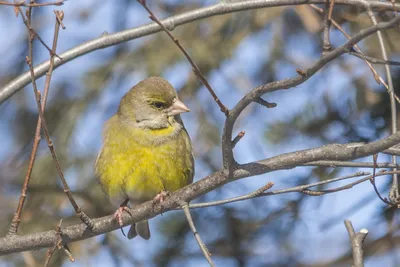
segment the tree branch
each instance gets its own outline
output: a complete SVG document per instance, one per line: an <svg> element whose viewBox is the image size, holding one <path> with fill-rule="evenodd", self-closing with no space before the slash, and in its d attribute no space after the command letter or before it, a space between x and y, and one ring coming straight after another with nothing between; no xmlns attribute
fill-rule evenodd
<svg viewBox="0 0 400 267"><path fill-rule="evenodd" d="M184 47L180 44L179 40L174 37L171 32L171 31L166 28L157 18L147 5L145 0L137 0L144 8L149 14L149 18L153 21L157 23L168 36L180 50L184 55L192 67L193 72L200 80L207 89L213 98L214 100L220 108L221 112L222 112L227 116L229 113L229 109L222 103L220 99L212 88L208 81L203 74L200 69Z"/></svg>
<svg viewBox="0 0 400 267"><path fill-rule="evenodd" d="M301 71L302 74L295 77L273 82L256 87L243 97L230 112L229 116L226 118L222 141L223 161L224 168L229 170L233 167L234 169L238 166L232 166L235 162L233 154L232 139L232 131L237 118L246 107L261 96L267 93L285 89L294 88L308 80L313 75L328 63L344 54L357 43L380 30L391 28L400 22L400 16L398 16L388 22L382 22L360 32L350 39L343 45L330 52L326 53L312 66L309 68Z"/></svg>
<svg viewBox="0 0 400 267"><path fill-rule="evenodd" d="M209 17L242 11L270 7L310 4L324 4L326 0L248 0L250 1L228 3L228 2L221 1L217 4L202 8L197 9L167 18L160 22L171 30L178 26ZM100 37L84 43L65 52L59 55L64 60L55 59L54 69L76 58L99 49L110 47L118 44L156 33L162 31L161 27L155 23L151 23L131 29L111 34L104 34ZM361 7L363 9L369 8L383 10L391 11L400 11L400 4L395 4L377 1L351 0L336 0L334 5L345 5ZM18 91L30 83L30 76L29 72L25 72L0 89L0 105ZM49 68L50 62L46 61L36 66L34 70L36 78L43 76Z"/></svg>
<svg viewBox="0 0 400 267"><path fill-rule="evenodd" d="M215 265L210 257L211 255L209 251L204 243L201 239L200 234L198 233L191 215L188 203L183 202L182 208L186 217L188 223L194 236L204 256L211 267L214 267Z"/></svg>
<svg viewBox="0 0 400 267"><path fill-rule="evenodd" d="M38 118L31 152L28 166L21 192L18 205L10 226L8 233L12 235L17 233L24 204L26 199L26 193L27 191L36 157L37 150L41 139L41 133L42 121L39 115ZM57 17L54 32L53 43L52 48L50 54L50 66L49 70L46 75L46 79L45 83L44 94L41 107L42 113L44 113L52 75L54 63L54 57L55 57L58 39L60 23L60 21ZM63 19L63 15L62 11L55 11L56 16L58 16ZM27 20L27 26L29 30L31 27ZM24 14L21 14L22 19ZM31 12L29 10L29 15ZM32 45L30 42L30 46Z"/></svg>
<svg viewBox="0 0 400 267"><path fill-rule="evenodd" d="M395 134L381 140L355 147L346 147L346 145L333 144L317 148L288 153L256 162L240 165L233 173L230 179L227 171L222 170L208 176L171 194L164 202L155 204L151 201L146 202L131 210L132 217L126 214L123 215L123 225L129 225L133 223L152 218L162 213L179 207L179 202L182 201L188 202L227 183L243 178L271 172L276 170L289 169L294 168L301 163L322 160L350 160L371 155L400 143L400 132ZM0 255L24 251L35 250L48 247L52 247L56 241L57 235L55 230L40 232L22 236L13 236L0 239ZM93 228L90 232L85 224L79 224L63 228L62 233L62 243L67 244L71 242L82 240L121 228L113 219L113 215L102 217L103 218L93 219Z"/></svg>
<svg viewBox="0 0 400 267"><path fill-rule="evenodd" d="M59 1L43 3L27 3L24 1L16 2L12 3L4 1L0 1L0 5L5 5L17 7L35 7L54 6L59 6L63 5L66 0L59 0Z"/></svg>
<svg viewBox="0 0 400 267"><path fill-rule="evenodd" d="M390 100L391 120L391 128L392 133L397 132L397 114L396 99L400 104L399 98L395 95L393 81L390 69L390 65L386 64L385 66L385 70L387 81L387 87L389 95ZM394 174L392 178L392 183L391 188L389 193L389 197L390 201L396 203L400 202L400 186L397 174ZM387 61L388 59L382 32L378 30L377 35L382 55L383 60ZM377 25L377 21L375 16L372 10L368 9L367 14L370 18L373 25ZM397 165L397 157L392 155L392 163Z"/></svg>
<svg viewBox="0 0 400 267"><path fill-rule="evenodd" d="M362 245L368 233L368 230L364 228L360 230L361 231L356 233L351 222L349 220L345 220L344 223L348 232L350 240L351 240L351 247L352 247L354 267L364 267L363 250Z"/></svg>

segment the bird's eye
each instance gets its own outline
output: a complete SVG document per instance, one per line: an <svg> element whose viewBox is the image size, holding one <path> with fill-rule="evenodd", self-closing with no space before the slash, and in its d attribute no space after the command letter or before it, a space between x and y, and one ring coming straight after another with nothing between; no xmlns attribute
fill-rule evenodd
<svg viewBox="0 0 400 267"><path fill-rule="evenodd" d="M155 108L160 109L164 107L166 105L162 102L155 101L157 102L153 102L152 104Z"/></svg>

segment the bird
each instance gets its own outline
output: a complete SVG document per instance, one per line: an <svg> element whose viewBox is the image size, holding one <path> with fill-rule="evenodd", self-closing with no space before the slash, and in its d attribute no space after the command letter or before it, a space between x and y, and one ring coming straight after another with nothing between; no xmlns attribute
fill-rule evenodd
<svg viewBox="0 0 400 267"><path fill-rule="evenodd" d="M117 112L105 122L103 130L103 144L95 163L95 174L103 190L113 205L118 207L114 215L122 229L122 215L124 211L130 212L126 204L136 205L151 200L162 200L166 196L165 192L173 192L193 182L194 170L194 158L191 140L179 114L191 111L178 97L176 91L168 81L161 77L150 77L134 85L121 99ZM145 220L131 225L127 238L132 239L138 235L146 240L150 239L149 221Z"/></svg>

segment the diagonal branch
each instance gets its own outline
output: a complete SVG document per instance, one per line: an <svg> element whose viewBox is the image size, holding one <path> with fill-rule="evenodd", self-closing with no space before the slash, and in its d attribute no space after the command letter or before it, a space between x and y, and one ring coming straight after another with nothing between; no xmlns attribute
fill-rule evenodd
<svg viewBox="0 0 400 267"><path fill-rule="evenodd" d="M93 226L91 220L81 209L76 202L73 197L70 189L66 181L55 150L54 145L51 139L42 107L41 98L41 93L37 88L36 81L34 73L33 64L33 40L37 35L33 30L31 26L31 6L28 10L28 19L26 19L20 9L21 16L28 30L29 34L29 55L26 59L27 64L28 64L31 76L31 80L33 88L39 115L41 122L41 126L54 162L64 190L70 202L73 207L78 218L87 225L90 230ZM50 84L51 79L51 75L49 75L46 80L46 84L45 85L48 91ZM55 53L50 52L51 55L55 55ZM56 23L59 24L57 17ZM50 61L53 62L54 58Z"/></svg>
<svg viewBox="0 0 400 267"><path fill-rule="evenodd" d="M396 100L399 100L397 96L395 95L393 81L391 73L390 66L386 64L385 68L387 83L387 87L389 95L390 100L391 120L391 128L392 133L397 132L398 125L397 117L397 113ZM389 194L389 198L392 202L400 204L400 188L399 177L395 173L392 178L392 183L391 188ZM382 32L378 30L377 35L383 59L387 61L388 58L383 38ZM368 9L367 14L370 18L373 25L377 25L377 21L375 16L372 10ZM392 163L397 165L397 157L392 155ZM396 16L397 19L400 16Z"/></svg>
<svg viewBox="0 0 400 267"><path fill-rule="evenodd" d="M209 17L248 10L271 7L310 4L324 4L326 0L282 0L278 1L264 0L250 0L242 2L235 2L219 1L217 4L193 10L161 20L161 23L171 30L174 27ZM105 34L100 37L84 43L65 52L59 55L63 60L56 60L54 66L56 68L76 58L100 49L110 47L115 45L159 32L162 30L155 22L150 24L144 25L131 29L111 34ZM378 9L382 11L389 11L400 10L400 4L395 4L378 1L352 0L336 0L334 5L341 5L356 6L365 9L369 7L373 9ZM23 88L30 83L30 73L26 72L19 76L0 89L0 105L15 93ZM49 60L36 66L34 69L36 79L43 76L49 68Z"/></svg>
<svg viewBox="0 0 400 267"><path fill-rule="evenodd" d="M355 56L359 58L367 61L370 63L374 64L389 65L396 66L400 66L400 62L396 61L387 60L383 60L368 56L367 56L362 53L356 52L349 52L348 54Z"/></svg>
<svg viewBox="0 0 400 267"><path fill-rule="evenodd" d="M191 57L185 48L180 44L179 40L175 38L172 34L170 30L169 30L158 20L154 14L148 7L146 4L145 0L137 0L146 10L149 14L150 15L149 17L152 21L156 22L169 37L181 51L184 55L192 67L192 69L194 73L201 81L208 90L214 100L220 108L221 111L227 116L228 116L229 112L228 108L224 105L216 94L207 80L197 65Z"/></svg>
<svg viewBox="0 0 400 267"><path fill-rule="evenodd" d="M152 218L162 213L179 207L179 201L188 202L227 183L243 178L267 173L278 170L294 168L301 163L323 160L348 160L355 159L371 155L389 148L400 142L400 132L395 134L381 140L355 147L347 147L343 145L336 144L289 153L256 162L241 165L232 173L232 177L229 177L228 172L224 170L219 171L208 176L171 194L164 202L155 204L151 201L146 202L131 210L132 217L126 214L123 215L123 225L129 225L133 223ZM40 232L22 236L12 236L0 238L0 256L12 253L31 250L35 250L53 246L57 238L56 231L52 230L50 231ZM63 228L63 244L86 239L121 228L113 219L113 215L102 217L103 218L93 219L93 229L88 232L86 224L79 224Z"/></svg>
<svg viewBox="0 0 400 267"><path fill-rule="evenodd" d="M13 218L9 229L8 234L16 234L18 230L19 225L22 212L26 197L26 193L27 191L36 157L37 150L41 139L40 130L41 132L42 122L39 115L37 122L33 144L28 166L21 192L21 194L17 208ZM56 53L57 44L60 25L60 21L56 18L52 48L50 54L50 66L49 70L46 75L46 77L43 100L41 107L42 113L44 113L45 108L51 79L54 66L54 57ZM60 17L63 16L62 11L56 11L56 15L58 12ZM31 25L24 18L22 13L21 15L23 20L27 22L27 25Z"/></svg>
<svg viewBox="0 0 400 267"><path fill-rule="evenodd" d="M200 234L198 233L191 215L188 203L183 202L182 208L192 232L203 254L210 266L214 267L215 265L210 257L211 255L209 251L204 243L201 239Z"/></svg>
<svg viewBox="0 0 400 267"><path fill-rule="evenodd" d="M233 155L232 138L232 132L236 120L243 110L254 101L264 94L285 89L294 88L308 80L314 74L327 64L345 53L357 43L369 36L381 30L392 28L399 24L400 20L400 16L398 16L388 22L381 22L371 27L361 31L350 39L343 45L330 52L327 53L323 56L309 68L301 71L301 75L295 77L273 82L256 87L243 97L230 112L229 116L226 118L222 141L223 161L224 168L229 170L233 167L236 168L234 159Z"/></svg>

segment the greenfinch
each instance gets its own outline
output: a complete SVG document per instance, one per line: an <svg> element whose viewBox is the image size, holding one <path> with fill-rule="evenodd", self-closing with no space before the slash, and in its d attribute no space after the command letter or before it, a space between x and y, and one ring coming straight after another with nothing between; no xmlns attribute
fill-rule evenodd
<svg viewBox="0 0 400 267"><path fill-rule="evenodd" d="M190 139L179 114L191 111L178 98L175 90L169 82L160 77L150 77L140 82L128 91L121 100L117 113L110 118L105 124L103 132L103 145L95 163L95 173L103 189L113 205L119 206L114 216L122 226L122 213L126 208L128 200L133 206L154 199L160 199L160 192L173 192L193 182L194 170L194 161ZM151 237L147 220L132 225L128 233L128 238L131 239L138 235L147 240Z"/></svg>

